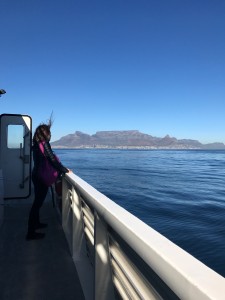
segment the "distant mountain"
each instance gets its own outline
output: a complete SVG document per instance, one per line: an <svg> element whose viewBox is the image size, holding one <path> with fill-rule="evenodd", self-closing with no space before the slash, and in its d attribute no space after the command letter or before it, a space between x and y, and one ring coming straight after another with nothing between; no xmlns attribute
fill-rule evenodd
<svg viewBox="0 0 225 300"><path fill-rule="evenodd" d="M225 145L221 143L201 144L199 141L190 139L183 139L179 140L175 138L168 135L162 138L156 137L146 134L142 133L137 130L129 130L125 131L99 131L92 135L90 135L77 131L73 134L69 134L60 138L60 139L56 141L51 143L53 148L120 148L124 148L157 149L225 149Z"/></svg>

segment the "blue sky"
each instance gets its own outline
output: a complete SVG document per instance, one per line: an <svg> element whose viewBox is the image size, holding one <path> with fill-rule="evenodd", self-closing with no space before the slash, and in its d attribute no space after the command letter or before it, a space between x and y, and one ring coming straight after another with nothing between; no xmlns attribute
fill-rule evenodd
<svg viewBox="0 0 225 300"><path fill-rule="evenodd" d="M34 128L41 122L45 122L53 110L54 124L52 128L52 141L57 140L62 136L78 130L90 134L104 130L137 130L155 136L162 137L167 134L177 138L192 138L204 143L220 141L225 144L225 0L197 0L101 0L47 0L43 1L29 0L0 0L0 71L0 88L4 88L7 92L0 100L0 112L27 114L32 116Z"/></svg>

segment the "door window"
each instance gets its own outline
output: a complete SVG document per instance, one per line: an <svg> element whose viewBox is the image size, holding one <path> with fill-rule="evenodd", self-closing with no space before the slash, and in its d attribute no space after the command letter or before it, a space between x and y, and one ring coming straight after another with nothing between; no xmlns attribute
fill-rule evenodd
<svg viewBox="0 0 225 300"><path fill-rule="evenodd" d="M23 149L24 138L23 140L24 134L24 126L22 125L8 125L7 136L7 147L10 148L16 149L21 148L21 144Z"/></svg>

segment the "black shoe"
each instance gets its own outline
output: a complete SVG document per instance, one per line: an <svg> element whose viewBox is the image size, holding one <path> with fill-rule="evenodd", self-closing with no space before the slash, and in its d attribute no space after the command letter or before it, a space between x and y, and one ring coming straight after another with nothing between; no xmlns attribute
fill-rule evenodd
<svg viewBox="0 0 225 300"><path fill-rule="evenodd" d="M26 240L36 240L44 238L45 234L44 233L40 233L34 232L32 233L27 233L26 238Z"/></svg>
<svg viewBox="0 0 225 300"><path fill-rule="evenodd" d="M36 229L40 229L45 228L49 225L45 223L38 223L35 227Z"/></svg>

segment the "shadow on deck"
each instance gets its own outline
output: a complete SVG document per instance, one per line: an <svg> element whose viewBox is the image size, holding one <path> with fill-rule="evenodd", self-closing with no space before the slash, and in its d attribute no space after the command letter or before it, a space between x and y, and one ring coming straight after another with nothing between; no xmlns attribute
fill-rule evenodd
<svg viewBox="0 0 225 300"><path fill-rule="evenodd" d="M4 214L4 221L0 229L0 299L5 300L39 300L84 299L84 297L77 273L60 223L58 215L50 200L47 198L40 212L41 221L48 223L48 227L44 230L38 230L46 233L45 238L41 240L26 241L25 236L26 236L28 216L32 201L28 200L9 200L5 201Z"/></svg>

